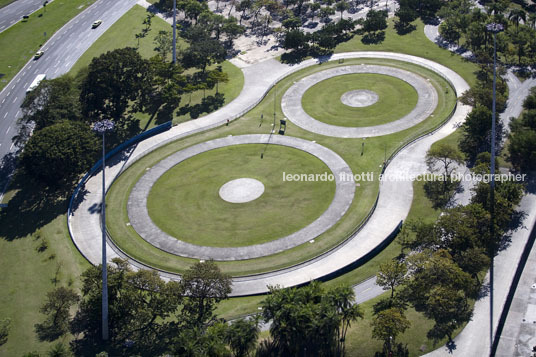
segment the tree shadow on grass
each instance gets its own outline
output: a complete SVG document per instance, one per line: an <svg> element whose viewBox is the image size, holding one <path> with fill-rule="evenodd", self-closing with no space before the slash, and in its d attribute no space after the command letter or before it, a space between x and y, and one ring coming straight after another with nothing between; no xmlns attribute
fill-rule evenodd
<svg viewBox="0 0 536 357"><path fill-rule="evenodd" d="M0 237L8 241L23 238L49 223L60 215L66 213L69 195L73 188L72 185L55 189L51 189L33 180L20 172L15 175L9 185L9 189L17 191L9 201L8 206L0 209Z"/></svg>
<svg viewBox="0 0 536 357"><path fill-rule="evenodd" d="M56 326L46 322L34 324L34 328L37 336L40 341L46 341L51 342L56 340L66 333L60 329Z"/></svg>

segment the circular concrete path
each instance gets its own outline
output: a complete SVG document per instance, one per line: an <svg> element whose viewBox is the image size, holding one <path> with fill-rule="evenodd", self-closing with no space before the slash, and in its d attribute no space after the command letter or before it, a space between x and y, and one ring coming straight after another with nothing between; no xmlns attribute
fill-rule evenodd
<svg viewBox="0 0 536 357"><path fill-rule="evenodd" d="M143 175L133 188L129 197L127 208L130 223L140 236L151 244L170 253L186 257L201 259L212 259L220 261L228 261L257 258L281 252L307 242L323 233L336 224L341 217L346 213L354 198L355 186L351 169L339 155L329 149L310 141L293 137L263 134L251 134L253 135L230 136L201 143L175 153L171 155L154 166ZM316 157L325 163L334 175L336 187L334 198L327 210L309 225L285 237L279 238L269 242L249 246L226 248L194 245L182 241L163 232L150 218L147 208L147 198L154 183L167 171L181 162L204 152L223 147L245 144L267 144L265 143L291 147L304 151Z"/></svg>
<svg viewBox="0 0 536 357"><path fill-rule="evenodd" d="M251 178L240 178L238 179L232 180L222 185L219 191L219 196L224 200L231 203L237 203L237 204L249 202L254 200L258 198L263 194L265 189L264 185L261 181Z"/></svg>
<svg viewBox="0 0 536 357"><path fill-rule="evenodd" d="M352 65L332 68L308 76L298 81L286 91L282 98L281 107L284 114L289 120L305 130L330 137L355 138L380 136L398 132L414 126L429 117L434 111L438 102L438 96L434 86L422 77L411 72L397 68L377 65ZM356 73L381 74L399 78L414 87L418 95L418 100L416 106L409 114L395 121L381 125L365 127L347 127L331 125L316 119L306 113L301 104L303 96L308 89L321 81L338 76Z"/></svg>

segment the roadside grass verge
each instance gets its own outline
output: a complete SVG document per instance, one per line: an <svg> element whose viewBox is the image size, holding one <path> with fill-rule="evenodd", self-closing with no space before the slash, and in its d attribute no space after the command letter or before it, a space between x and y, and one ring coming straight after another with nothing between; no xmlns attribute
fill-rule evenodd
<svg viewBox="0 0 536 357"><path fill-rule="evenodd" d="M16 1L18 0L0 0L0 9Z"/></svg>
<svg viewBox="0 0 536 357"><path fill-rule="evenodd" d="M24 66L33 56L38 49L58 30L66 24L71 19L95 2L95 0L71 0L66 2L54 1L46 6L46 13L43 8L30 15L29 20L24 22L19 22L0 34L0 79L0 90L4 88L9 82ZM47 33L46 40L43 34Z"/></svg>

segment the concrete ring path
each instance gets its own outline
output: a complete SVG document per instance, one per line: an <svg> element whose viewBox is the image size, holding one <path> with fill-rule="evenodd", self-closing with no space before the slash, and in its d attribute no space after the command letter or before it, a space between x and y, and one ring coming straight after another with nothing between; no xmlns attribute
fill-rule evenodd
<svg viewBox="0 0 536 357"><path fill-rule="evenodd" d="M317 237L335 225L346 212L353 201L355 190L355 183L352 177L352 171L345 161L336 153L325 147L307 140L286 136L263 134L254 134L250 135L230 136L212 140L198 144L172 154L149 169L135 185L130 194L127 206L128 215L132 226L140 236L154 246L167 252L181 256L200 259L213 259L219 261L228 261L257 258L278 253L297 246ZM265 243L239 247L221 247L201 246L185 242L162 231L150 218L147 207L147 198L153 185L163 174L176 165L199 154L215 149L230 146L249 144L266 144L266 143L299 149L316 157L325 163L334 175L336 188L334 197L329 207L315 220L305 227L289 235Z"/></svg>
<svg viewBox="0 0 536 357"><path fill-rule="evenodd" d="M394 67L375 65L352 65L332 68L310 75L298 81L288 89L282 97L281 106L284 115L293 123L305 130L330 137L355 138L380 136L395 133L409 128L418 124L430 116L438 105L438 96L434 86L422 77L411 72ZM363 127L348 127L331 125L316 119L307 114L302 106L302 98L306 91L316 84L330 78L356 73L377 74L392 76L407 82L417 91L418 99L416 106L410 113L399 119L382 125Z"/></svg>
<svg viewBox="0 0 536 357"><path fill-rule="evenodd" d="M336 53L328 58L306 60L296 65L283 64L272 59L242 68L244 75L244 86L239 96L230 103L217 111L198 119L182 123L165 132L146 139L107 161L106 176L106 187L109 188L115 179L132 164L154 150L173 141L226 124L230 120L241 117L246 112L258 104L276 83L290 74L311 66L318 66L327 60L336 61L358 58L384 59L415 64L433 71L451 83L458 97L469 88L467 82L453 70L428 59L399 53L374 51ZM413 187L411 182L381 181L377 207L361 230L347 240L340 248L313 260L289 268L266 273L234 278L231 296L241 296L267 293L269 284L284 287L301 285L334 273L363 258L382 243L408 213L413 199ZM97 172L85 181L78 195L74 196L70 211L67 218L68 227L73 242L84 257L94 265L100 264L102 257L102 235L100 221L100 212L102 179L101 172ZM386 173L403 174L408 172L415 175L427 172L425 156L432 143L449 135L463 122L471 107L458 103L455 112L447 123L439 130L407 146L394 157L386 168ZM125 257L109 240L107 244L107 260ZM159 271L160 275L166 279L180 279L180 275ZM129 257L130 263L134 269L147 268Z"/></svg>

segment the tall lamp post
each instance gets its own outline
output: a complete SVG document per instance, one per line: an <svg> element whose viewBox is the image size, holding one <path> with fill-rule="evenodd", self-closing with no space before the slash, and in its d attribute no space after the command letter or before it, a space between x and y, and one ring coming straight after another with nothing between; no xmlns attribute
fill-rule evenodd
<svg viewBox="0 0 536 357"><path fill-rule="evenodd" d="M172 54L172 63L175 64L176 62L176 0L174 0L173 3L173 35Z"/></svg>
<svg viewBox="0 0 536 357"><path fill-rule="evenodd" d="M102 193L101 214L102 244L102 337L103 341L107 341L109 337L108 322L108 294L107 271L106 244L106 229L105 206L105 191L106 193L105 184L105 132L113 130L115 125L113 121L109 120L104 120L93 123L92 130L102 135Z"/></svg>
<svg viewBox="0 0 536 357"><path fill-rule="evenodd" d="M491 140L491 155L490 172L491 176L490 185L490 237L491 242L490 277L490 355L492 355L494 334L493 323L493 305L494 301L493 297L494 277L494 266L495 242L495 196L494 198L495 185L494 174L495 176L496 130L496 34L504 30L503 25L498 23L491 23L486 26L487 31L493 34L494 45L493 54L493 80L492 103L492 117Z"/></svg>

